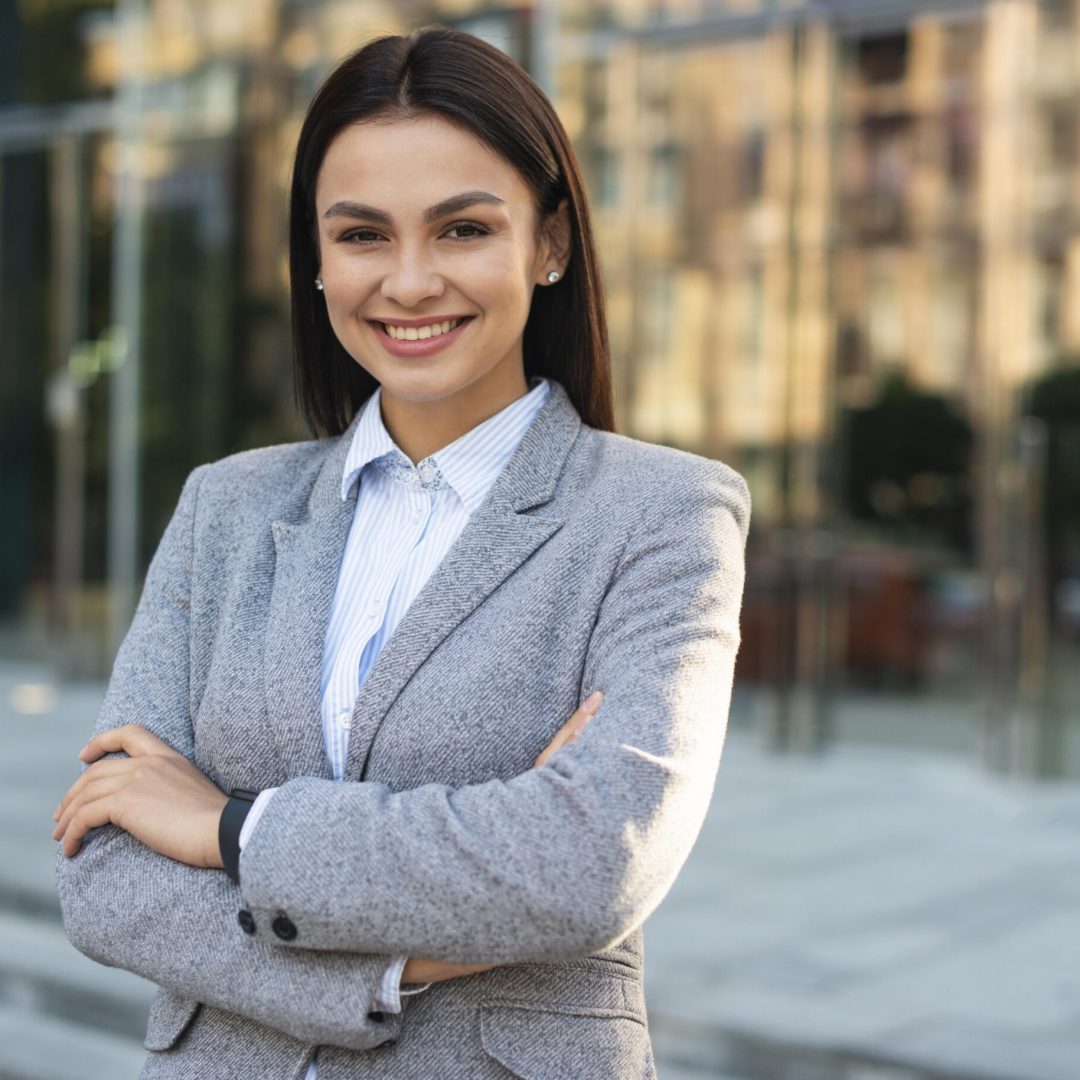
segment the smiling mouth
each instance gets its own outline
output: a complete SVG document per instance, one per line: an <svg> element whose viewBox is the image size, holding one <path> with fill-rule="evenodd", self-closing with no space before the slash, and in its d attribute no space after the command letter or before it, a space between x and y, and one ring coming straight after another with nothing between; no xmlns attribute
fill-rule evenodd
<svg viewBox="0 0 1080 1080"><path fill-rule="evenodd" d="M465 322L467 318L458 318L439 323L435 323L420 327L405 327L383 322L377 323L389 337L395 340L406 341L424 340L441 336L452 331Z"/></svg>

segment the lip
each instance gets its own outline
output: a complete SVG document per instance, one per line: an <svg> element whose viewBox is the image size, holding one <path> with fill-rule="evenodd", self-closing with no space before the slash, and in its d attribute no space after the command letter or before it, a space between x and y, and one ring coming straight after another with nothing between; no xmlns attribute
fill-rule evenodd
<svg viewBox="0 0 1080 1080"><path fill-rule="evenodd" d="M381 322L369 319L383 347L393 355L401 357L422 357L436 353L454 343L473 320L474 316L443 316L437 318L421 320L392 320L395 325L408 326L422 326L459 318L463 320L456 328L444 334L422 340L408 341L391 338L385 331Z"/></svg>
<svg viewBox="0 0 1080 1080"><path fill-rule="evenodd" d="M381 322L409 328L415 328L472 317L463 313L451 313L440 315L412 319L395 317L386 319L369 319L368 322Z"/></svg>

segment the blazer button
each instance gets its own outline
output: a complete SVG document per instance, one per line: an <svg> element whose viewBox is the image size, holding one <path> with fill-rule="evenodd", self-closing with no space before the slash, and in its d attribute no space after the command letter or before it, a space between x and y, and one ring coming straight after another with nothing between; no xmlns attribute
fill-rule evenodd
<svg viewBox="0 0 1080 1080"><path fill-rule="evenodd" d="M237 919L240 926L245 933L249 935L254 935L256 931L256 923L253 915L251 911L247 909L242 909L238 912Z"/></svg>
<svg viewBox="0 0 1080 1080"><path fill-rule="evenodd" d="M287 916L280 915L274 919L272 926L272 930L281 940L288 941L294 940L298 936L298 931L295 925Z"/></svg>
<svg viewBox="0 0 1080 1080"><path fill-rule="evenodd" d="M385 1021L385 1014L380 1011L371 1011L367 1014L367 1018L371 1021L377 1023L381 1023Z"/></svg>

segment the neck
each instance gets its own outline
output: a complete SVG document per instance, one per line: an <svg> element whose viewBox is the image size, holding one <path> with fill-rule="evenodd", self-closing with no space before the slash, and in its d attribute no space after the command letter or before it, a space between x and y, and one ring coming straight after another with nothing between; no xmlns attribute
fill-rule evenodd
<svg viewBox="0 0 1080 1080"><path fill-rule="evenodd" d="M453 442L527 393L529 387L521 366L493 379L482 379L445 397L427 400L407 399L388 394L384 385L380 395L382 420L389 434L414 465Z"/></svg>

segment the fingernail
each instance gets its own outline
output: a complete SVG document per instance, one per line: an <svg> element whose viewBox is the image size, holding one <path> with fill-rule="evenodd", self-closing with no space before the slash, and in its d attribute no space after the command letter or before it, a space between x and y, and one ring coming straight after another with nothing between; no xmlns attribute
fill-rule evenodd
<svg viewBox="0 0 1080 1080"><path fill-rule="evenodd" d="M581 706L582 709L591 713L595 713L599 706L603 697L603 693L597 690L590 695Z"/></svg>

